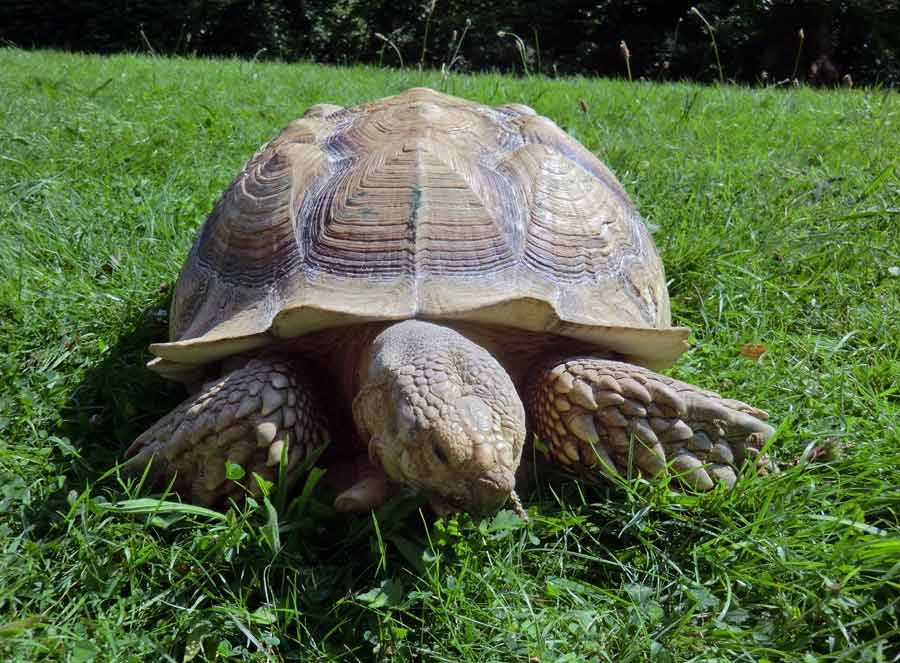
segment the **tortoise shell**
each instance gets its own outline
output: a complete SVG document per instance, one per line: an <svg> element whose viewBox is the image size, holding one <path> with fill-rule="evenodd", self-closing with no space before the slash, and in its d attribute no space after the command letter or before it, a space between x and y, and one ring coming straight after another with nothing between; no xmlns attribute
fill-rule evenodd
<svg viewBox="0 0 900 663"><path fill-rule="evenodd" d="M594 155L550 121L524 105L487 106L417 87L401 94L351 108L326 105L312 107L254 155L235 178L202 227L178 279L170 314L170 342L151 345L157 371L208 363L284 339L345 325L412 318L485 324L570 337L618 353L630 361L653 367L668 366L683 352L688 329L670 327L670 309L663 266L643 222L617 179Z"/></svg>

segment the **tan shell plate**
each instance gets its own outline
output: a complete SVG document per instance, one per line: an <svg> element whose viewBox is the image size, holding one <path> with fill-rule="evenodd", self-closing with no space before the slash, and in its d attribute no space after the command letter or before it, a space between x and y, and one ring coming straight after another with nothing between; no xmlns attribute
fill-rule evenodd
<svg viewBox="0 0 900 663"><path fill-rule="evenodd" d="M615 176L591 153L547 119L520 105L489 107L417 87L402 94L352 108L316 105L255 154L232 182L201 229L178 281L171 310L170 342L151 345L151 351L165 361L153 363L163 373L165 364L200 364L313 331L364 322L413 318L478 322L551 333L589 341L653 367L667 366L684 351L688 329L672 327L663 267L647 230Z"/></svg>

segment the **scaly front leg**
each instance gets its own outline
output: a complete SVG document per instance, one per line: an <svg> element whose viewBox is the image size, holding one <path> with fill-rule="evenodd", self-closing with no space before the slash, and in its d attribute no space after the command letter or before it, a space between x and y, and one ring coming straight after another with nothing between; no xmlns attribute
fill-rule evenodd
<svg viewBox="0 0 900 663"><path fill-rule="evenodd" d="M156 482L167 482L174 477L174 487L182 497L203 505L224 505L228 497L240 495L240 488L226 478L226 462L240 464L249 474L254 471L270 481L276 477L282 454L287 444L287 482L293 479L292 473L311 452L330 440L323 412L313 391L288 364L254 358L244 366L210 382L136 439L126 453L129 468L139 471L151 463L151 475Z"/></svg>
<svg viewBox="0 0 900 663"><path fill-rule="evenodd" d="M528 378L526 405L534 432L551 446L553 456L567 468L577 471L589 469L607 474L629 475L629 469L655 478L671 472L682 483L699 490L710 490L718 481L732 487L738 479L735 470L749 457L763 464L758 451L775 431L763 421L769 416L759 409L634 365L587 356L577 356L547 361L534 368Z"/></svg>

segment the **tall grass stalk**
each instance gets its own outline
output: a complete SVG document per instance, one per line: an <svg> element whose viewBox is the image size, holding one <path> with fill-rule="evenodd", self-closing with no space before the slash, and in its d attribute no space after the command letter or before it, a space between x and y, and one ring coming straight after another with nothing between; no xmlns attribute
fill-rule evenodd
<svg viewBox="0 0 900 663"><path fill-rule="evenodd" d="M524 72L527 78L531 75L528 65L527 58L527 51L525 43L517 34L510 32L502 31L498 31L497 36L502 38L506 37L510 37L514 39L523 65Z"/></svg>
<svg viewBox="0 0 900 663"><path fill-rule="evenodd" d="M153 56L158 56L156 51L150 42L144 30L143 23L141 23L139 27L139 32L141 39L147 50L149 54Z"/></svg>
<svg viewBox="0 0 900 663"><path fill-rule="evenodd" d="M805 38L805 33L802 27L798 31L798 46L796 54L791 78L796 80L798 71L800 59Z"/></svg>
<svg viewBox="0 0 900 663"><path fill-rule="evenodd" d="M720 84L724 84L725 80L722 66L714 34L714 29L698 9L694 6L692 6L690 12L696 15L704 25L710 38L712 47L716 60Z"/></svg>
<svg viewBox="0 0 900 663"><path fill-rule="evenodd" d="M423 38L420 58L418 67L420 71L424 68L427 49L427 43L431 19L434 12L437 0L432 0L430 4L426 18Z"/></svg>
<svg viewBox="0 0 900 663"><path fill-rule="evenodd" d="M445 83L452 69L459 60L459 52L462 43L471 25L471 19L467 17L466 23L457 41L456 32L454 31L450 46L452 53L447 62L443 63L441 67L442 77L442 83Z"/></svg>
<svg viewBox="0 0 900 663"><path fill-rule="evenodd" d="M384 35L380 33L376 32L374 36L389 45L393 49L397 56L400 64L400 69L404 68L404 62L400 51L394 42Z"/></svg>
<svg viewBox="0 0 900 663"><path fill-rule="evenodd" d="M629 82L632 82L632 73L630 65L630 51L625 41L621 40L619 47L624 59L626 64L627 74Z"/></svg>

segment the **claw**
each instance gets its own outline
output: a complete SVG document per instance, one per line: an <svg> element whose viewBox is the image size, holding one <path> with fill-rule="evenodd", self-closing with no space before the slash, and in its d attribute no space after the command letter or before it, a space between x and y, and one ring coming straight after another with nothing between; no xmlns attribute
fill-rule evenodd
<svg viewBox="0 0 900 663"><path fill-rule="evenodd" d="M258 446L262 447L272 443L277 433L277 428L275 424L267 421L259 424L256 428L256 437Z"/></svg>
<svg viewBox="0 0 900 663"><path fill-rule="evenodd" d="M266 465L271 467L280 464L283 448L285 444L285 439L278 439L272 443L269 447L267 456Z"/></svg>
<svg viewBox="0 0 900 663"><path fill-rule="evenodd" d="M704 468L703 463L692 454L684 453L675 456L672 461L672 467L676 471L678 480L700 491L707 491L713 489L713 483L708 474Z"/></svg>
<svg viewBox="0 0 900 663"><path fill-rule="evenodd" d="M389 491L388 480L384 477L376 476L364 478L338 495L334 502L335 510L341 512L364 512L381 506L387 499Z"/></svg>
<svg viewBox="0 0 900 663"><path fill-rule="evenodd" d="M755 439L759 441L759 447L774 433L774 429L769 425L749 414L739 411L733 411L731 417L727 420L729 428L736 431L745 439L749 436L755 436Z"/></svg>
<svg viewBox="0 0 900 663"><path fill-rule="evenodd" d="M720 442L713 447L710 455L710 459L717 463L725 465L730 465L734 464L734 456L729 446Z"/></svg>
<svg viewBox="0 0 900 663"><path fill-rule="evenodd" d="M737 477L733 469L727 465L713 464L708 469L709 474L713 475L720 483L724 484L729 488L733 488L737 482Z"/></svg>
<svg viewBox="0 0 900 663"><path fill-rule="evenodd" d="M665 471L666 467L665 453L661 445L657 442L654 444L647 444L640 440L638 440L633 448L634 459L640 468L648 472L652 477L656 477Z"/></svg>
<svg viewBox="0 0 900 663"><path fill-rule="evenodd" d="M636 435L645 443L654 446L659 444L659 439L646 420L639 418L634 418L630 420L630 430Z"/></svg>
<svg viewBox="0 0 900 663"><path fill-rule="evenodd" d="M282 373L278 372L273 372L269 374L270 383L277 389L284 389L290 386L290 381L287 376Z"/></svg>
<svg viewBox="0 0 900 663"><path fill-rule="evenodd" d="M736 457L738 463L742 463L748 459L752 460L757 471L761 476L773 472L778 472L778 468L768 455L761 453L756 447L747 447L743 449L744 455L740 455L740 449L735 449L739 452Z"/></svg>

